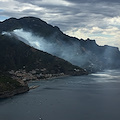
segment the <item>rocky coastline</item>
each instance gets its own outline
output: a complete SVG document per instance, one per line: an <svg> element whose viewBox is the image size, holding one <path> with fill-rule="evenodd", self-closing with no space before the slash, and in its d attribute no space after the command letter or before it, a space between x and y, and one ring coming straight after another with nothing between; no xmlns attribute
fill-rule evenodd
<svg viewBox="0 0 120 120"><path fill-rule="evenodd" d="M0 91L0 99L8 98L13 96L16 95L27 92L28 91L32 89L34 89L40 86L29 86L28 88L28 82L35 81L45 80L58 78L61 77L69 76L71 75L67 75L64 73L56 73L58 74L45 73L43 72L47 69L43 68L41 73L37 71L39 70L37 69L36 69L29 71L29 72L24 69L16 70L18 71L12 70L8 71L9 74L11 79L16 81L21 85L17 88L15 88L15 85L12 90L6 90ZM10 85L11 87L11 84L9 82L5 83L7 84L9 83ZM79 73L79 71L77 72ZM73 73L72 75L74 75ZM79 75L81 74L77 74Z"/></svg>
<svg viewBox="0 0 120 120"><path fill-rule="evenodd" d="M16 95L24 93L28 91L29 91L29 87L28 86L24 86L24 87L19 88L12 91L8 91L0 92L0 99L8 98L13 96Z"/></svg>
<svg viewBox="0 0 120 120"><path fill-rule="evenodd" d="M6 73L0 73L0 99L8 98L18 94L24 93L30 90L29 89L27 82L25 82L21 81L21 82L17 80L12 78L9 74L5 72Z"/></svg>

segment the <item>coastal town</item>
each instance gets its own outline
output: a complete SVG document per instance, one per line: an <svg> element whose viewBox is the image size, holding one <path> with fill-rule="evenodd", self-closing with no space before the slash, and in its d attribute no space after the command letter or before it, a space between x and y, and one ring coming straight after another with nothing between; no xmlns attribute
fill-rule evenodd
<svg viewBox="0 0 120 120"><path fill-rule="evenodd" d="M22 84L24 84L28 81L32 81L36 80L37 81L43 79L48 79L56 77L62 76L66 75L64 73L60 73L56 74L45 73L46 69L47 68L42 68L44 69L37 69L29 71L29 72L24 69L20 69L16 71L14 70L9 71L9 73L13 79L17 80L18 81Z"/></svg>

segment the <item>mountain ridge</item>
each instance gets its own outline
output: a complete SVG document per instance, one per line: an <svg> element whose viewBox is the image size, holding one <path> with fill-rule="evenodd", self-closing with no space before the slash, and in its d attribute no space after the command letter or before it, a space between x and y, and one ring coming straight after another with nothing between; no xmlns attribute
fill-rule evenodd
<svg viewBox="0 0 120 120"><path fill-rule="evenodd" d="M87 75L88 73L84 70L79 67L75 66L70 63L55 56L53 56L47 53L36 49L26 44L19 40L15 37L14 36L0 35L0 99L2 98L6 98L11 97L15 95L29 91L29 88L26 82L32 80L37 80L46 79L50 78L63 76L68 75Z"/></svg>
<svg viewBox="0 0 120 120"><path fill-rule="evenodd" d="M89 39L85 40L76 38L75 37L71 37L63 33L58 27L50 25L38 18L32 17L25 17L17 19L15 18L11 18L0 23L0 31L1 33L4 31L10 32L15 30L18 29L22 29L25 31L26 31L30 32L36 36L43 37L48 43L52 43L54 44L53 48L58 52L49 52L50 50L44 52L47 52L53 55L57 56L66 60L72 63L73 64L88 70L90 72L94 72L100 70L106 69L110 69L119 68L120 66L120 61L119 63L120 56L120 52L118 48L116 47L109 46L105 45L106 46L100 46L96 44L95 40L91 40ZM71 53L71 58L69 54L69 53ZM83 63L84 60L84 65Z"/></svg>
<svg viewBox="0 0 120 120"><path fill-rule="evenodd" d="M67 69L73 70L73 72L75 68L78 69L76 68L80 69L78 68L80 67L74 66L66 61L59 58L55 56L53 56L47 53L36 49L26 44L19 40L14 37L4 36L6 35L1 35L0 38L0 57L3 59L0 59L0 65L1 65L0 69L4 71L8 71L13 69L14 70L22 69L24 66L28 72L29 71L35 69L41 69L46 67L47 68L49 73L52 73L52 71L53 71L55 67L53 66L56 66L56 71L53 72L53 73L57 72L59 73L59 67L60 67L64 70L60 72L66 72L70 71ZM66 71L67 70L69 71Z"/></svg>
<svg viewBox="0 0 120 120"><path fill-rule="evenodd" d="M32 17L24 17L19 19L13 18L8 19L0 23L0 76L4 76L0 78L0 89L4 91L0 91L0 98L4 98L12 96L16 94L27 92L29 89L25 81L33 80L48 79L46 78L57 77L67 75L86 75L89 73L98 71L106 69L113 69L120 68L120 53L119 48L106 45L102 46L97 45L95 40L91 40L89 39L85 40L76 38L75 37L71 37L65 34L56 26L50 25L38 18ZM3 83L4 80L7 83ZM45 49L40 49L43 47ZM12 83L9 81L13 81ZM31 43L34 42L34 44Z"/></svg>

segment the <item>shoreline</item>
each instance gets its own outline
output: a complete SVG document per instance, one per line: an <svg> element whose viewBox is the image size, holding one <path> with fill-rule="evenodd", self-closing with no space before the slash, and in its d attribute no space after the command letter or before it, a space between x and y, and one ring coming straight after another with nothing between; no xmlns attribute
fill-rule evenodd
<svg viewBox="0 0 120 120"><path fill-rule="evenodd" d="M4 99L12 97L16 95L22 94L28 92L30 90L35 89L41 86L39 85L28 86L29 83L32 82L45 80L43 81L48 80L49 80L61 78L72 76L73 75L64 75L66 74L62 75L56 76L40 79L34 80L24 81L26 84L27 85L20 88L16 89L12 91L8 91L0 92L0 99ZM80 74L80 76L81 76L81 75Z"/></svg>
<svg viewBox="0 0 120 120"><path fill-rule="evenodd" d="M29 87L27 86L25 86L11 91L8 91L0 92L0 99L3 99L13 97L13 96L25 93L29 91Z"/></svg>
<svg viewBox="0 0 120 120"><path fill-rule="evenodd" d="M51 77L40 79L35 80L31 80L27 81L27 83L32 82L45 80L58 79L56 78L68 77L73 75L63 75L61 76Z"/></svg>
<svg viewBox="0 0 120 120"><path fill-rule="evenodd" d="M29 83L32 82L38 81L45 80L57 79L58 78L70 76L71 75L60 75L62 76L52 77L44 79L34 80L26 81L27 83L27 85L17 89L10 91L6 91L0 92L0 99L6 99L12 97L16 95L22 94L28 92L30 90L35 89L41 86L39 85L28 86Z"/></svg>
<svg viewBox="0 0 120 120"><path fill-rule="evenodd" d="M38 81L47 80L56 79L64 77L62 78L66 77L69 77L71 75L63 75L65 76L61 75L63 76L53 77L48 78L44 79L34 80L33 81L31 80L27 82L27 84ZM33 86L29 86L29 90L35 89L41 86L39 85L31 85Z"/></svg>

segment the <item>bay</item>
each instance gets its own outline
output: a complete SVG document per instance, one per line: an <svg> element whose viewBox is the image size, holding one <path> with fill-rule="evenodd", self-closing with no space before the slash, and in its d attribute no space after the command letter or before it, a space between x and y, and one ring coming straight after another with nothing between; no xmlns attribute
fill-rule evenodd
<svg viewBox="0 0 120 120"><path fill-rule="evenodd" d="M92 74L85 76L80 76L66 77L48 80L45 80L33 82L29 83L30 87L32 85L39 85L41 86L37 88L32 90L24 94L18 95L8 99L0 100L0 120L54 120L120 120L120 70L105 70L105 71Z"/></svg>

